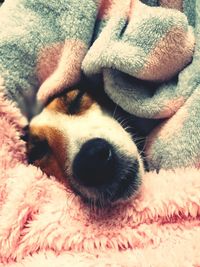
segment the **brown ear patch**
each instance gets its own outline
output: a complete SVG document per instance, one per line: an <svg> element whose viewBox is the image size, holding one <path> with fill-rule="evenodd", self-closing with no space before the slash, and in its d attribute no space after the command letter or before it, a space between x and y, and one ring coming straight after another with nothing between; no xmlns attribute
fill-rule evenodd
<svg viewBox="0 0 200 267"><path fill-rule="evenodd" d="M67 182L67 167L69 164L67 155L68 155L67 139L63 137L63 135L56 129L45 125L41 127L30 127L30 131L29 136L27 143L27 157L29 158L29 162L36 166L41 168L46 174L54 176L59 180L65 183Z"/></svg>
<svg viewBox="0 0 200 267"><path fill-rule="evenodd" d="M94 102L94 101L88 94L77 89L77 90L70 91L59 97L58 97L51 102L46 108L50 110L56 111L62 113L69 115L78 115L78 116L83 114L91 107Z"/></svg>

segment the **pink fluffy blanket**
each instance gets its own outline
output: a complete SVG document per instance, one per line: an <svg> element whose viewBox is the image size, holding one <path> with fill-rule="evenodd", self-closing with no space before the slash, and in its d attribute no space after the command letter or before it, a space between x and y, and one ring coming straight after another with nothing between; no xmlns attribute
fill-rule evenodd
<svg viewBox="0 0 200 267"><path fill-rule="evenodd" d="M24 143L20 139L20 130L23 124L23 118L13 104L0 95L0 148L0 266L26 267L69 266L138 266L174 266L200 266L200 222L199 218L200 210L200 171L194 168L180 169L173 171L167 171L161 170L159 174L154 172L148 173L143 177L143 183L140 191L135 199L129 203L117 205L111 209L98 212L84 205L77 196L61 185L54 179L48 179L38 168L26 164Z"/></svg>

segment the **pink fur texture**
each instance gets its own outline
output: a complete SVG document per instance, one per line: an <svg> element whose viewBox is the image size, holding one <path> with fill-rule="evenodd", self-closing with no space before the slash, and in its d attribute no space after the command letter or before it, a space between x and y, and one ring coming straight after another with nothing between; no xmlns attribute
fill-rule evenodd
<svg viewBox="0 0 200 267"><path fill-rule="evenodd" d="M106 266L143 267L152 266L157 267L200 266L200 247L199 243L200 237L200 171L194 168L180 169L174 171L160 171L159 175L154 172L148 173L143 177L143 183L140 191L135 199L125 204L119 204L101 212L86 206L71 191L60 184L53 177L50 179L38 169L26 164L24 143L19 138L23 121L17 109L0 94L0 124L1 128L0 135L0 235L0 266L21 267L43 267L52 266L56 267L69 266Z"/></svg>

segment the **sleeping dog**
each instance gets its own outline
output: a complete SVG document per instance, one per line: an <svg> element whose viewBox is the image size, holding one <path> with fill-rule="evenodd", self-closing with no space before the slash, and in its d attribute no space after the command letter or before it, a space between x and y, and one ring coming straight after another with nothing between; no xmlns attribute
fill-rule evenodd
<svg viewBox="0 0 200 267"><path fill-rule="evenodd" d="M79 195L87 202L91 202L103 206L118 201L123 201L128 199L135 195L141 183L141 179L144 171L143 162L137 147L130 133L126 131L116 119L119 114L116 110L116 106L101 100L100 100L89 91L79 89L73 89L58 96L49 102L40 113L31 120L29 125L27 139L27 151L29 162L39 167L49 175L53 175L62 182L67 184Z"/></svg>

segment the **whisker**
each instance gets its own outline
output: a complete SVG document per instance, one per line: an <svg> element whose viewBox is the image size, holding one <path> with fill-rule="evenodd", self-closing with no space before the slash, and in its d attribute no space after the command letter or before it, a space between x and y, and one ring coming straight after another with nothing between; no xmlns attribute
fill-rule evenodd
<svg viewBox="0 0 200 267"><path fill-rule="evenodd" d="M115 108L113 112L112 117L113 118L114 118L117 110L118 105L116 103Z"/></svg>

